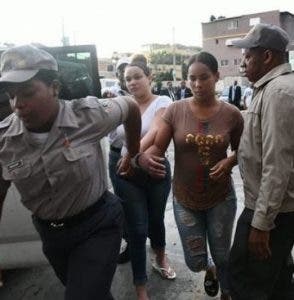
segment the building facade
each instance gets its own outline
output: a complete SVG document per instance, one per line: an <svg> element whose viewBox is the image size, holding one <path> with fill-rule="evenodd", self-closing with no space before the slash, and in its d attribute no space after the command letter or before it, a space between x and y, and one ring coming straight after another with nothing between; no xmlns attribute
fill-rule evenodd
<svg viewBox="0 0 294 300"><path fill-rule="evenodd" d="M221 79L224 79L224 85L229 85L237 78L240 84L246 83L246 79L240 76L239 68L242 57L242 50L238 48L232 47L231 41L234 39L239 39L244 37L253 26L259 23L267 23L279 26L285 30L290 35L290 45L292 50L294 43L294 15L288 12L281 12L277 10L264 12L254 14L244 15L228 18L222 17L213 21L205 23L202 23L202 28L203 50L212 53L217 58L219 65Z"/></svg>

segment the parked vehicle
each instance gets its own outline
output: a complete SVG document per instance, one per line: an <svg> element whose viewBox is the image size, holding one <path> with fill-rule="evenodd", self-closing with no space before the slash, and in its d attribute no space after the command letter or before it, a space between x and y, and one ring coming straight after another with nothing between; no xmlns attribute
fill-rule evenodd
<svg viewBox="0 0 294 300"><path fill-rule="evenodd" d="M225 87L220 94L219 99L223 101L228 102L229 91L229 87Z"/></svg>
<svg viewBox="0 0 294 300"><path fill-rule="evenodd" d="M219 96L219 99L226 102L229 102L228 98L229 96L229 86L225 87L222 91ZM243 100L242 100L246 86L241 86L241 102L240 104L242 105Z"/></svg>
<svg viewBox="0 0 294 300"><path fill-rule="evenodd" d="M117 79L111 78L102 78L100 79L101 85L101 89L110 88L115 86L118 85L119 81Z"/></svg>
<svg viewBox="0 0 294 300"><path fill-rule="evenodd" d="M98 64L96 46L94 45L78 45L74 46L54 47L41 47L54 56L57 61L59 70L61 85L60 98L70 100L84 97L88 95L93 95L101 98L101 84L99 79ZM4 119L10 112L9 105L8 97L0 91L0 120ZM4 51L0 51L0 54Z"/></svg>
<svg viewBox="0 0 294 300"><path fill-rule="evenodd" d="M42 252L39 237L32 224L30 213L21 203L19 194L12 183L5 200L1 223L0 224L0 269L9 268L24 267L46 263L46 260ZM94 45L83 45L79 46L53 47L44 47L44 49L55 57L58 63L61 77L60 78L62 85L60 98L71 100L71 99L84 97L88 95L92 95L100 97L101 88L99 78L96 48ZM4 119L11 112L8 97L3 92L0 95L0 120Z"/></svg>
<svg viewBox="0 0 294 300"><path fill-rule="evenodd" d="M105 94L112 93L110 94L117 95L117 93L120 89L119 83L118 79L108 78L102 78L100 79L101 85L101 92L102 98L105 97Z"/></svg>

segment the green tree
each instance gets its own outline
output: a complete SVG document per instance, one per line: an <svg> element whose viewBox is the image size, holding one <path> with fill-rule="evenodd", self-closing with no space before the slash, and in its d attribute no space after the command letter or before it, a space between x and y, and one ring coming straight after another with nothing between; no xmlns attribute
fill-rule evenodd
<svg viewBox="0 0 294 300"><path fill-rule="evenodd" d="M211 15L210 18L210 22L212 22L216 20L216 17L213 15Z"/></svg>
<svg viewBox="0 0 294 300"><path fill-rule="evenodd" d="M155 75L155 79L153 79L157 82L168 81L172 81L173 79L172 72L170 71L166 71L168 72L160 72Z"/></svg>

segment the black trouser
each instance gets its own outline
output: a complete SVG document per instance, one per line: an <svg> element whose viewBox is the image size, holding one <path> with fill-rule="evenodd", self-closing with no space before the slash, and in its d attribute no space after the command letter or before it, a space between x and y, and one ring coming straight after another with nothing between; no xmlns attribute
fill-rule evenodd
<svg viewBox="0 0 294 300"><path fill-rule="evenodd" d="M98 202L79 215L63 220L56 222L45 221L33 216L33 221L35 226L41 237L43 244L43 251L53 268L58 277L66 287L65 300L104 300L113 299L110 293L111 284L117 264L117 259L119 254L122 231L123 216L122 209L119 198L108 192L105 192Z"/></svg>
<svg viewBox="0 0 294 300"><path fill-rule="evenodd" d="M251 227L251 223L254 211L245 208L238 221L233 246L231 250L229 265L229 272L230 292L233 300L286 300L294 298L289 298L293 269L293 263L291 257L291 252L294 242L294 212L288 213L282 213L278 214L275 220L276 227L270 232L270 247L272 255L268 260L259 260L249 254L248 247L248 240Z"/></svg>

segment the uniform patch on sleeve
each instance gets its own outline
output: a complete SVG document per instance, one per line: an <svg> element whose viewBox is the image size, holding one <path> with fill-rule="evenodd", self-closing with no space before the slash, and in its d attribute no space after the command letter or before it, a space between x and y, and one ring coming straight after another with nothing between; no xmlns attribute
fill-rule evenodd
<svg viewBox="0 0 294 300"><path fill-rule="evenodd" d="M105 111L108 112L112 110L113 108L113 104L111 100L113 99L104 99L100 100L101 102L101 104Z"/></svg>

